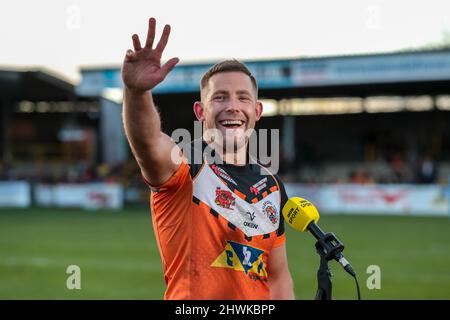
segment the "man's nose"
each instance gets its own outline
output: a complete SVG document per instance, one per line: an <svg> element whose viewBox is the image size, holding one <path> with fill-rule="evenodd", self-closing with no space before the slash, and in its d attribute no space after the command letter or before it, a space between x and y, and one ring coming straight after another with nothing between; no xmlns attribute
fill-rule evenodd
<svg viewBox="0 0 450 320"><path fill-rule="evenodd" d="M231 100L230 98L226 107L225 111L230 112L238 112L240 111L239 100L236 98L232 98Z"/></svg>

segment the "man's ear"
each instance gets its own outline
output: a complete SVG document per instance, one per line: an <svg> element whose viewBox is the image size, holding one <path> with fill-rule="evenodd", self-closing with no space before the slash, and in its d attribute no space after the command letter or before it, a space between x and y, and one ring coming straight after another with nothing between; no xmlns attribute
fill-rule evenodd
<svg viewBox="0 0 450 320"><path fill-rule="evenodd" d="M261 101L257 101L256 108L256 119L254 120L258 121L261 117L263 112L263 105Z"/></svg>
<svg viewBox="0 0 450 320"><path fill-rule="evenodd" d="M204 116L205 111L202 103L198 101L196 101L193 106L193 110L195 115L197 119L197 120L202 121L205 119Z"/></svg>

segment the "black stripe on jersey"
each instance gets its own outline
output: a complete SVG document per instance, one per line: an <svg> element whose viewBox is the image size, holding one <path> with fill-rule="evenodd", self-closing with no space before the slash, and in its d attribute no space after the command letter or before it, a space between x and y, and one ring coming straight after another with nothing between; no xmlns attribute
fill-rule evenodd
<svg viewBox="0 0 450 320"><path fill-rule="evenodd" d="M236 226L230 222L228 222L228 227L229 227L234 231L236 231Z"/></svg>
<svg viewBox="0 0 450 320"><path fill-rule="evenodd" d="M219 217L219 213L213 209L211 207L210 209L210 213L217 218Z"/></svg>
<svg viewBox="0 0 450 320"><path fill-rule="evenodd" d="M267 239L270 238L270 233L265 234L263 235L263 239Z"/></svg>
<svg viewBox="0 0 450 320"><path fill-rule="evenodd" d="M279 227L277 231L277 236L282 236L280 235L284 234L285 230L285 226L284 217L281 213L280 216Z"/></svg>
<svg viewBox="0 0 450 320"><path fill-rule="evenodd" d="M252 236L250 236L248 237L247 235L243 235L245 236L245 240L248 241L252 241Z"/></svg>
<svg viewBox="0 0 450 320"><path fill-rule="evenodd" d="M199 205L200 203L200 199L199 199L194 196L193 195L193 199L192 199L195 204Z"/></svg>

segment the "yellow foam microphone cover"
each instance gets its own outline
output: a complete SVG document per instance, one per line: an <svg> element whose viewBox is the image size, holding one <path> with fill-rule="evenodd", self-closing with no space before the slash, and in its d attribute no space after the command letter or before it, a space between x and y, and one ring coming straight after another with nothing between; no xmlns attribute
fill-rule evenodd
<svg viewBox="0 0 450 320"><path fill-rule="evenodd" d="M319 219L319 215L318 211L314 205L309 201L305 199L298 197L293 197L288 199L282 210L282 213L285 219L285 221L295 229L304 232L309 224L309 223L313 222L317 223Z"/></svg>

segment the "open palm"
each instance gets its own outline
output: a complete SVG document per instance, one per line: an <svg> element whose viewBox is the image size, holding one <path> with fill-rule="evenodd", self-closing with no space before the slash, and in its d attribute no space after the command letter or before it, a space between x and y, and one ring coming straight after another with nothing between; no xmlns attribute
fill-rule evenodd
<svg viewBox="0 0 450 320"><path fill-rule="evenodd" d="M173 58L169 60L161 67L161 57L167 43L170 32L170 26L165 24L165 26L160 40L154 49L152 49L155 37L156 20L152 17L149 21L149 27L146 42L144 47L142 47L139 38L136 34L132 36L134 51L130 50L127 51L123 64L122 71L122 77L126 87L133 90L144 91L150 90L165 79L167 75L175 66L179 62L179 58Z"/></svg>

